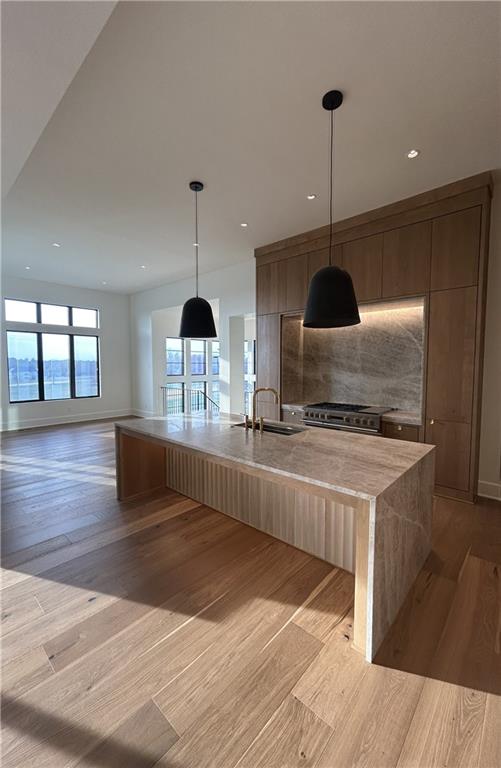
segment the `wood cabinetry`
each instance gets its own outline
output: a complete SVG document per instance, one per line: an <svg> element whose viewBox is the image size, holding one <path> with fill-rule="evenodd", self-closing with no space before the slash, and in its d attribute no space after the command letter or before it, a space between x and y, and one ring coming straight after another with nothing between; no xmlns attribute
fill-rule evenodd
<svg viewBox="0 0 501 768"><path fill-rule="evenodd" d="M431 290L438 290L468 286L477 284L478 280L480 245L481 213L481 206L472 208L436 218L433 222L432 237Z"/></svg>
<svg viewBox="0 0 501 768"><path fill-rule="evenodd" d="M284 408L282 411L282 421L289 423L298 424L303 424L304 412L303 408L286 409Z"/></svg>
<svg viewBox="0 0 501 768"><path fill-rule="evenodd" d="M435 474L435 483L447 493L446 489L468 492L470 488L470 463L471 441L471 424L434 419L427 419L426 425L425 442L436 445Z"/></svg>
<svg viewBox="0 0 501 768"><path fill-rule="evenodd" d="M308 254L302 254L289 259L285 263L285 302L284 311L303 310L306 304L308 285Z"/></svg>
<svg viewBox="0 0 501 768"><path fill-rule="evenodd" d="M363 238L344 244L342 253L343 267L352 276L357 301L368 301L381 298L382 292L383 237L382 233L369 237Z"/></svg>
<svg viewBox="0 0 501 768"><path fill-rule="evenodd" d="M276 313L283 311L285 304L285 282L284 277L285 269L285 265L283 261L278 261L258 266L256 272L256 310L258 315Z"/></svg>
<svg viewBox="0 0 501 768"><path fill-rule="evenodd" d="M490 174L479 175L334 224L334 263L346 269L352 277L358 303L396 299L411 296L425 296L425 355L424 428L385 423L383 434L396 439L425 440L436 445L436 479L439 492L471 500L476 492L478 469L481 380L485 310L490 202L492 187ZM329 264L329 229L324 227L257 249L258 385L278 387L280 376L280 317L282 313L303 311L310 280L317 270ZM263 415L278 414L276 407L263 401ZM284 409L283 418L291 418Z"/></svg>
<svg viewBox="0 0 501 768"><path fill-rule="evenodd" d="M397 439L418 442L420 441L420 430L418 426L410 425L398 424L391 422L383 422L382 428L383 432L383 436L393 439Z"/></svg>
<svg viewBox="0 0 501 768"><path fill-rule="evenodd" d="M311 279L316 272L320 269L324 267L329 265L329 249L325 248L308 254L308 286L311 281ZM340 247L338 250L341 251Z"/></svg>
<svg viewBox="0 0 501 768"><path fill-rule="evenodd" d="M280 393L280 314L269 314L257 317L257 356L256 387L272 387ZM257 395L258 409L258 415L276 420L280 419L280 407L273 402L272 393L261 393Z"/></svg>
<svg viewBox="0 0 501 768"><path fill-rule="evenodd" d="M427 418L444 419L449 421L470 422L472 414L472 403L474 372L477 287L469 287L431 293L430 297L426 413Z"/></svg>
<svg viewBox="0 0 501 768"><path fill-rule="evenodd" d="M386 298L401 296L423 294L429 290L430 282L431 248L431 235L432 227L431 222L420 222L420 223L394 229L384 233L383 242L383 279L382 296Z"/></svg>

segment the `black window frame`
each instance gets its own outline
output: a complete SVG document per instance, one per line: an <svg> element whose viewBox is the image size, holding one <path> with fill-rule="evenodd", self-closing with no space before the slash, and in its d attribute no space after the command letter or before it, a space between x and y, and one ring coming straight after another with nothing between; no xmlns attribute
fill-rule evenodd
<svg viewBox="0 0 501 768"><path fill-rule="evenodd" d="M181 378L186 376L186 352L184 340L179 337L169 336L165 336L165 376L173 378L177 377ZM169 362L167 357L168 351L167 344L169 340L181 341L181 352L182 374L169 374L168 369Z"/></svg>
<svg viewBox="0 0 501 768"><path fill-rule="evenodd" d="M16 405L16 404L46 402L61 402L76 399L80 400L97 398L101 397L100 360L100 339L99 335L91 334L76 334L40 331L31 331L6 329L7 339L6 349L7 359L7 374L9 371L9 360L8 337L8 333L25 333L36 334L37 338L38 370L38 399L20 400L11 400L11 388L9 378L7 375L7 384L9 391L9 404ZM46 398L44 390L44 366L42 336L43 334L50 335L64 335L69 336L69 362L70 384L70 396L62 398ZM75 368L74 345L74 336L87 336L96 340L97 357L96 364L97 394L93 395L76 395Z"/></svg>
<svg viewBox="0 0 501 768"><path fill-rule="evenodd" d="M6 323L32 324L30 325L41 324L41 304L45 302L38 302L25 299L15 299L11 297L3 297L3 317ZM34 322L29 320L7 320L6 313L6 301L11 301L28 304L35 305L36 319Z"/></svg>
<svg viewBox="0 0 501 768"><path fill-rule="evenodd" d="M62 304L55 304L44 302L37 302L37 324L48 326L58 327L63 328L67 328L72 326L72 307L68 305ZM42 308L45 307L51 307L66 308L68 311L68 323L64 324L56 323L51 323L43 322L42 317ZM11 322L16 322L14 321L8 321Z"/></svg>
<svg viewBox="0 0 501 768"><path fill-rule="evenodd" d="M34 301L27 299L15 299L9 296L3 297L3 306L4 318L6 323L14 323L28 325L42 325L51 326L50 322L43 325L42 320L41 311L42 305L49 306L66 307L68 310L68 315L69 321L68 325L63 325L55 324L61 328L88 328L89 330L96 331L100 330L100 312L98 308L94 307L85 307L74 305L41 301ZM12 301L23 302L36 305L36 319L35 323L28 321L21 321L7 320L5 316L5 301ZM73 309L79 309L93 311L96 313L96 326L86 326L74 325L73 320Z"/></svg>
<svg viewBox="0 0 501 768"><path fill-rule="evenodd" d="M207 339L195 339L191 339L191 345L194 341L197 342L201 342L203 345L203 354L204 370L195 372L193 370L193 350L190 344L190 358L189 363L190 369L190 373L189 375L192 380L194 376L195 377L209 377L209 365L211 366L212 362L212 356L209 364L208 356L208 346Z"/></svg>
<svg viewBox="0 0 501 768"><path fill-rule="evenodd" d="M71 397L68 399L79 399L77 400L96 398L101 396L100 365L100 338L98 335L90 334L70 334L70 387ZM84 338L93 338L96 343L96 370L97 394L93 395L76 395L76 369L74 353L74 341L75 337Z"/></svg>

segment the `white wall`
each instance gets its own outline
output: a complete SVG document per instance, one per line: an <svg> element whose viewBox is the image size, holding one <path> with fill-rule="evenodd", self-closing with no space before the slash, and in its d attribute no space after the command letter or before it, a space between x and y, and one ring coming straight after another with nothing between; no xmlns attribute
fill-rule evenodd
<svg viewBox="0 0 501 768"><path fill-rule="evenodd" d="M491 216L490 250L487 301L483 383L482 410L479 479L479 494L501 499L501 170L494 172L494 196L492 201Z"/></svg>
<svg viewBox="0 0 501 768"><path fill-rule="evenodd" d="M132 378L133 405L136 415L145 416L152 415L156 412L158 403L156 393L158 384L153 355L153 313L158 310L178 307L194 294L194 279L188 279L137 293L131 296ZM238 403L232 404L230 394L230 317L243 315L254 312L255 304L255 263L253 259L243 263L202 275L200 279L200 295L209 300L218 300L220 317L215 319L220 341L220 382L221 410L225 412L239 409Z"/></svg>
<svg viewBox="0 0 501 768"><path fill-rule="evenodd" d="M2 397L2 428L8 430L66 422L111 417L117 417L131 413L131 374L129 296L100 291L90 290L26 279L3 276L2 297L17 299L98 308L100 315L100 355L101 397L95 398L15 404L9 404L5 341L5 333L2 332L2 363L1 367Z"/></svg>

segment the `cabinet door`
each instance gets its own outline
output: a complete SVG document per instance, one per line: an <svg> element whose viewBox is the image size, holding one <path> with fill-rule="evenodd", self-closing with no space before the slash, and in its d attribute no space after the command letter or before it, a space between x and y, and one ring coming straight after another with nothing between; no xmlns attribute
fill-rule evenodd
<svg viewBox="0 0 501 768"><path fill-rule="evenodd" d="M308 287L314 274L320 269L324 267L329 265L329 248L308 253Z"/></svg>
<svg viewBox="0 0 501 768"><path fill-rule="evenodd" d="M420 294L428 291L430 284L431 238L432 222L423 222L417 224L399 228L384 233L383 246L383 297L391 297Z"/></svg>
<svg viewBox="0 0 501 768"><path fill-rule="evenodd" d="M481 223L481 206L437 218L433 222L432 235L431 290L439 290L474 285L478 283L478 277Z"/></svg>
<svg viewBox="0 0 501 768"><path fill-rule="evenodd" d="M280 316L276 314L257 316L257 360L256 387L273 387L280 393ZM258 395L258 415L279 420L280 416L279 406L275 405L272 393L265 392Z"/></svg>
<svg viewBox="0 0 501 768"><path fill-rule="evenodd" d="M305 309L308 286L308 254L303 254L288 259L284 262L285 266L286 298L285 310L288 311Z"/></svg>
<svg viewBox="0 0 501 768"><path fill-rule="evenodd" d="M256 312L258 315L276 313L285 310L285 294L284 265L283 261L270 263L257 266L256 271Z"/></svg>
<svg viewBox="0 0 501 768"><path fill-rule="evenodd" d="M282 421L295 424L303 424L304 412L302 408L292 410L286 409L282 409Z"/></svg>
<svg viewBox="0 0 501 768"><path fill-rule="evenodd" d="M433 419L428 419L426 426L426 443L436 445L435 466L435 484L441 486L462 491L469 491L471 436L471 428L470 424Z"/></svg>
<svg viewBox="0 0 501 768"><path fill-rule="evenodd" d="M385 437L396 439L419 442L419 426L398 424L387 422L383 422L382 429L384 438Z"/></svg>
<svg viewBox="0 0 501 768"><path fill-rule="evenodd" d="M326 266L329 266L329 249L327 248L308 253L308 287L314 274L320 269ZM337 246L334 246L333 255L333 264L336 266L343 267L342 254L342 245Z"/></svg>
<svg viewBox="0 0 501 768"><path fill-rule="evenodd" d="M357 301L366 301L381 298L382 288L382 269L383 235L378 234L343 244L343 268L352 276Z"/></svg>
<svg viewBox="0 0 501 768"><path fill-rule="evenodd" d="M430 293L430 300L426 413L428 418L470 423L472 416L472 403L474 372L476 308L477 287L470 287Z"/></svg>

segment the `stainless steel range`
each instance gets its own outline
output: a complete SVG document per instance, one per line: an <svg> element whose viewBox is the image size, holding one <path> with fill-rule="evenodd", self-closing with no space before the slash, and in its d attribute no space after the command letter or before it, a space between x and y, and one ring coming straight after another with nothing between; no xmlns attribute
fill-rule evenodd
<svg viewBox="0 0 501 768"><path fill-rule="evenodd" d="M394 409L393 408L350 404L323 402L304 406L304 424L329 428L356 431L371 434L380 434L382 430L381 421L381 415Z"/></svg>

